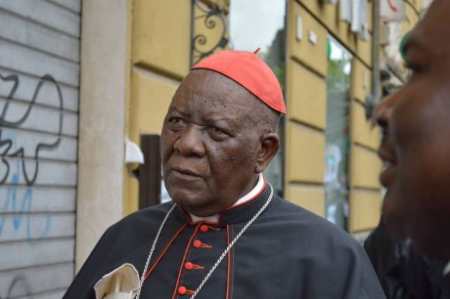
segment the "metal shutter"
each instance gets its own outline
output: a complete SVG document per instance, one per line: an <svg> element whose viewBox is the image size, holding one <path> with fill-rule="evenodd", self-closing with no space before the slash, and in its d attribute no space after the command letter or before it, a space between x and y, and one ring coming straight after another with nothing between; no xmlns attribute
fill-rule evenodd
<svg viewBox="0 0 450 299"><path fill-rule="evenodd" d="M0 0L0 219L0 298L60 298L73 278L74 269L75 210L77 175L77 149L80 59L80 0Z"/></svg>

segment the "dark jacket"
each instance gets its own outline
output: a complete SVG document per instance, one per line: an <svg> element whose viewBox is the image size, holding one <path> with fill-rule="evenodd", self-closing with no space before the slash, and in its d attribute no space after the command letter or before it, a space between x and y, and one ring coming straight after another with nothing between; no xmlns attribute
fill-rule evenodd
<svg viewBox="0 0 450 299"><path fill-rule="evenodd" d="M442 275L446 263L428 258L416 253L409 242L395 240L389 236L384 226L382 220L379 225L366 240L364 246L378 275L379 279L388 299L450 299L450 280Z"/></svg>

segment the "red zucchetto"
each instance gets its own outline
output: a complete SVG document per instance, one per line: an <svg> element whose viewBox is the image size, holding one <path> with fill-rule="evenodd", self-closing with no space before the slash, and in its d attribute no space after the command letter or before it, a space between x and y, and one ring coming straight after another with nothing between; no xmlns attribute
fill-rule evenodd
<svg viewBox="0 0 450 299"><path fill-rule="evenodd" d="M237 51L225 50L214 54L202 60L192 67L195 69L205 69L217 72L235 81L246 89L271 108L281 113L286 114L286 109L280 84L275 75L270 68L256 53L244 51Z"/></svg>

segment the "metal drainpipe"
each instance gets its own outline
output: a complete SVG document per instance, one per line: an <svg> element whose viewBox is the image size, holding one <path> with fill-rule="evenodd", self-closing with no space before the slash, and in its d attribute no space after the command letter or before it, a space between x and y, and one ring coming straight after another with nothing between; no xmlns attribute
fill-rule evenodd
<svg viewBox="0 0 450 299"><path fill-rule="evenodd" d="M371 93L368 97L366 103L366 114L367 120L371 118L374 111L375 107L381 99L381 93L380 70L380 19L380 0L373 0L373 7L372 30L372 46L371 50L372 60L372 64Z"/></svg>

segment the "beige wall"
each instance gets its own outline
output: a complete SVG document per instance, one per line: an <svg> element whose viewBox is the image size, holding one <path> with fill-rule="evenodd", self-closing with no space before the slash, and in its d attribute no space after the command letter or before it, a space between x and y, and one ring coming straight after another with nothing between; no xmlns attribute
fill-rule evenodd
<svg viewBox="0 0 450 299"><path fill-rule="evenodd" d="M286 135L286 157L285 161L286 177L286 195L290 200L324 216L325 198L323 183L325 142L324 131L326 124L326 85L325 78L327 70L326 45L327 36L331 35L347 48L354 55L350 96L350 111L349 120L351 144L349 175L349 229L352 233L370 230L378 224L382 199L378 176L381 165L376 153L380 138L379 130L371 126L366 118L364 104L371 91L371 38L365 41L352 34L348 24L338 19L338 5L322 4L315 0L290 0L288 12L288 38L287 93L288 109ZM403 33L409 31L418 20L417 12L422 8L422 1L418 0L405 1L406 7L406 20L398 25ZM296 21L300 16L303 26L303 40L296 39ZM372 28L372 1L369 1L368 13L369 19L369 33ZM308 41L308 34L311 30L318 38L315 45Z"/></svg>
<svg viewBox="0 0 450 299"><path fill-rule="evenodd" d="M367 71L367 79L370 79L371 54L370 53L371 41L362 41L349 31L349 24L338 20L338 5L322 4L315 0L304 0L298 1L290 0L288 14L288 39L287 92L288 109L286 135L286 157L285 161L286 177L286 196L291 200L323 216L325 211L325 196L323 183L325 168L325 139L327 90L325 77L327 73L327 39L330 34L342 43L355 57L356 71L359 75L353 77L352 86L352 92L364 99L370 88L365 81L360 79L363 71ZM357 126L354 130L359 138L364 140L368 138L372 140L378 137L366 136L368 129L364 118L357 114ZM296 35L297 18L301 19L303 30L303 39L299 40ZM317 37L317 44L312 44L308 39L309 32L313 32ZM369 210L366 206L356 208L359 214L363 209ZM359 166L359 159L351 165Z"/></svg>
<svg viewBox="0 0 450 299"><path fill-rule="evenodd" d="M286 132L286 197L295 202L323 216L325 211L325 197L323 181L325 168L325 152L326 102L327 44L328 35L332 35L354 55L349 123L351 128L350 136L352 141L349 179L350 183L350 230L355 231L374 227L378 222L381 199L379 195L378 172L380 165L375 152L379 137L377 129L372 129L365 118L364 102L370 91L371 40L365 41L357 38L349 29L349 24L338 20L338 5L322 4L314 0L304 0L298 1L290 0L289 4L288 17L288 61L287 84L288 118ZM303 22L303 40L296 39L296 24L298 16ZM308 34L311 30L317 35L317 43L313 44L308 41ZM371 16L371 6L369 5L369 16Z"/></svg>
<svg viewBox="0 0 450 299"><path fill-rule="evenodd" d="M366 118L365 105L367 97L370 93L371 87L371 70L366 64L359 60L354 60L353 64L352 79L350 120L351 126L351 137L352 141L350 163L349 230L353 233L372 229L378 224L380 215L380 209L382 201L381 188L378 179L379 173L381 170L381 163L377 156L376 152L379 144L380 136L378 128L372 126Z"/></svg>
<svg viewBox="0 0 450 299"><path fill-rule="evenodd" d="M133 0L131 18L131 58L130 89L128 104L128 118L127 135L134 143L139 144L141 134L160 134L163 119L175 91L182 79L188 72L190 65L191 6L190 1L169 0L165 1L151 0ZM138 202L139 186L137 178L128 173L125 182L126 189L124 204L125 214L130 213L138 209Z"/></svg>
<svg viewBox="0 0 450 299"><path fill-rule="evenodd" d="M122 195L123 191L124 148L125 107L128 79L128 7L126 1L116 0L84 1L82 15L81 66L81 82L79 136L79 165L77 199L76 254L76 269L80 267L106 228L123 217Z"/></svg>

